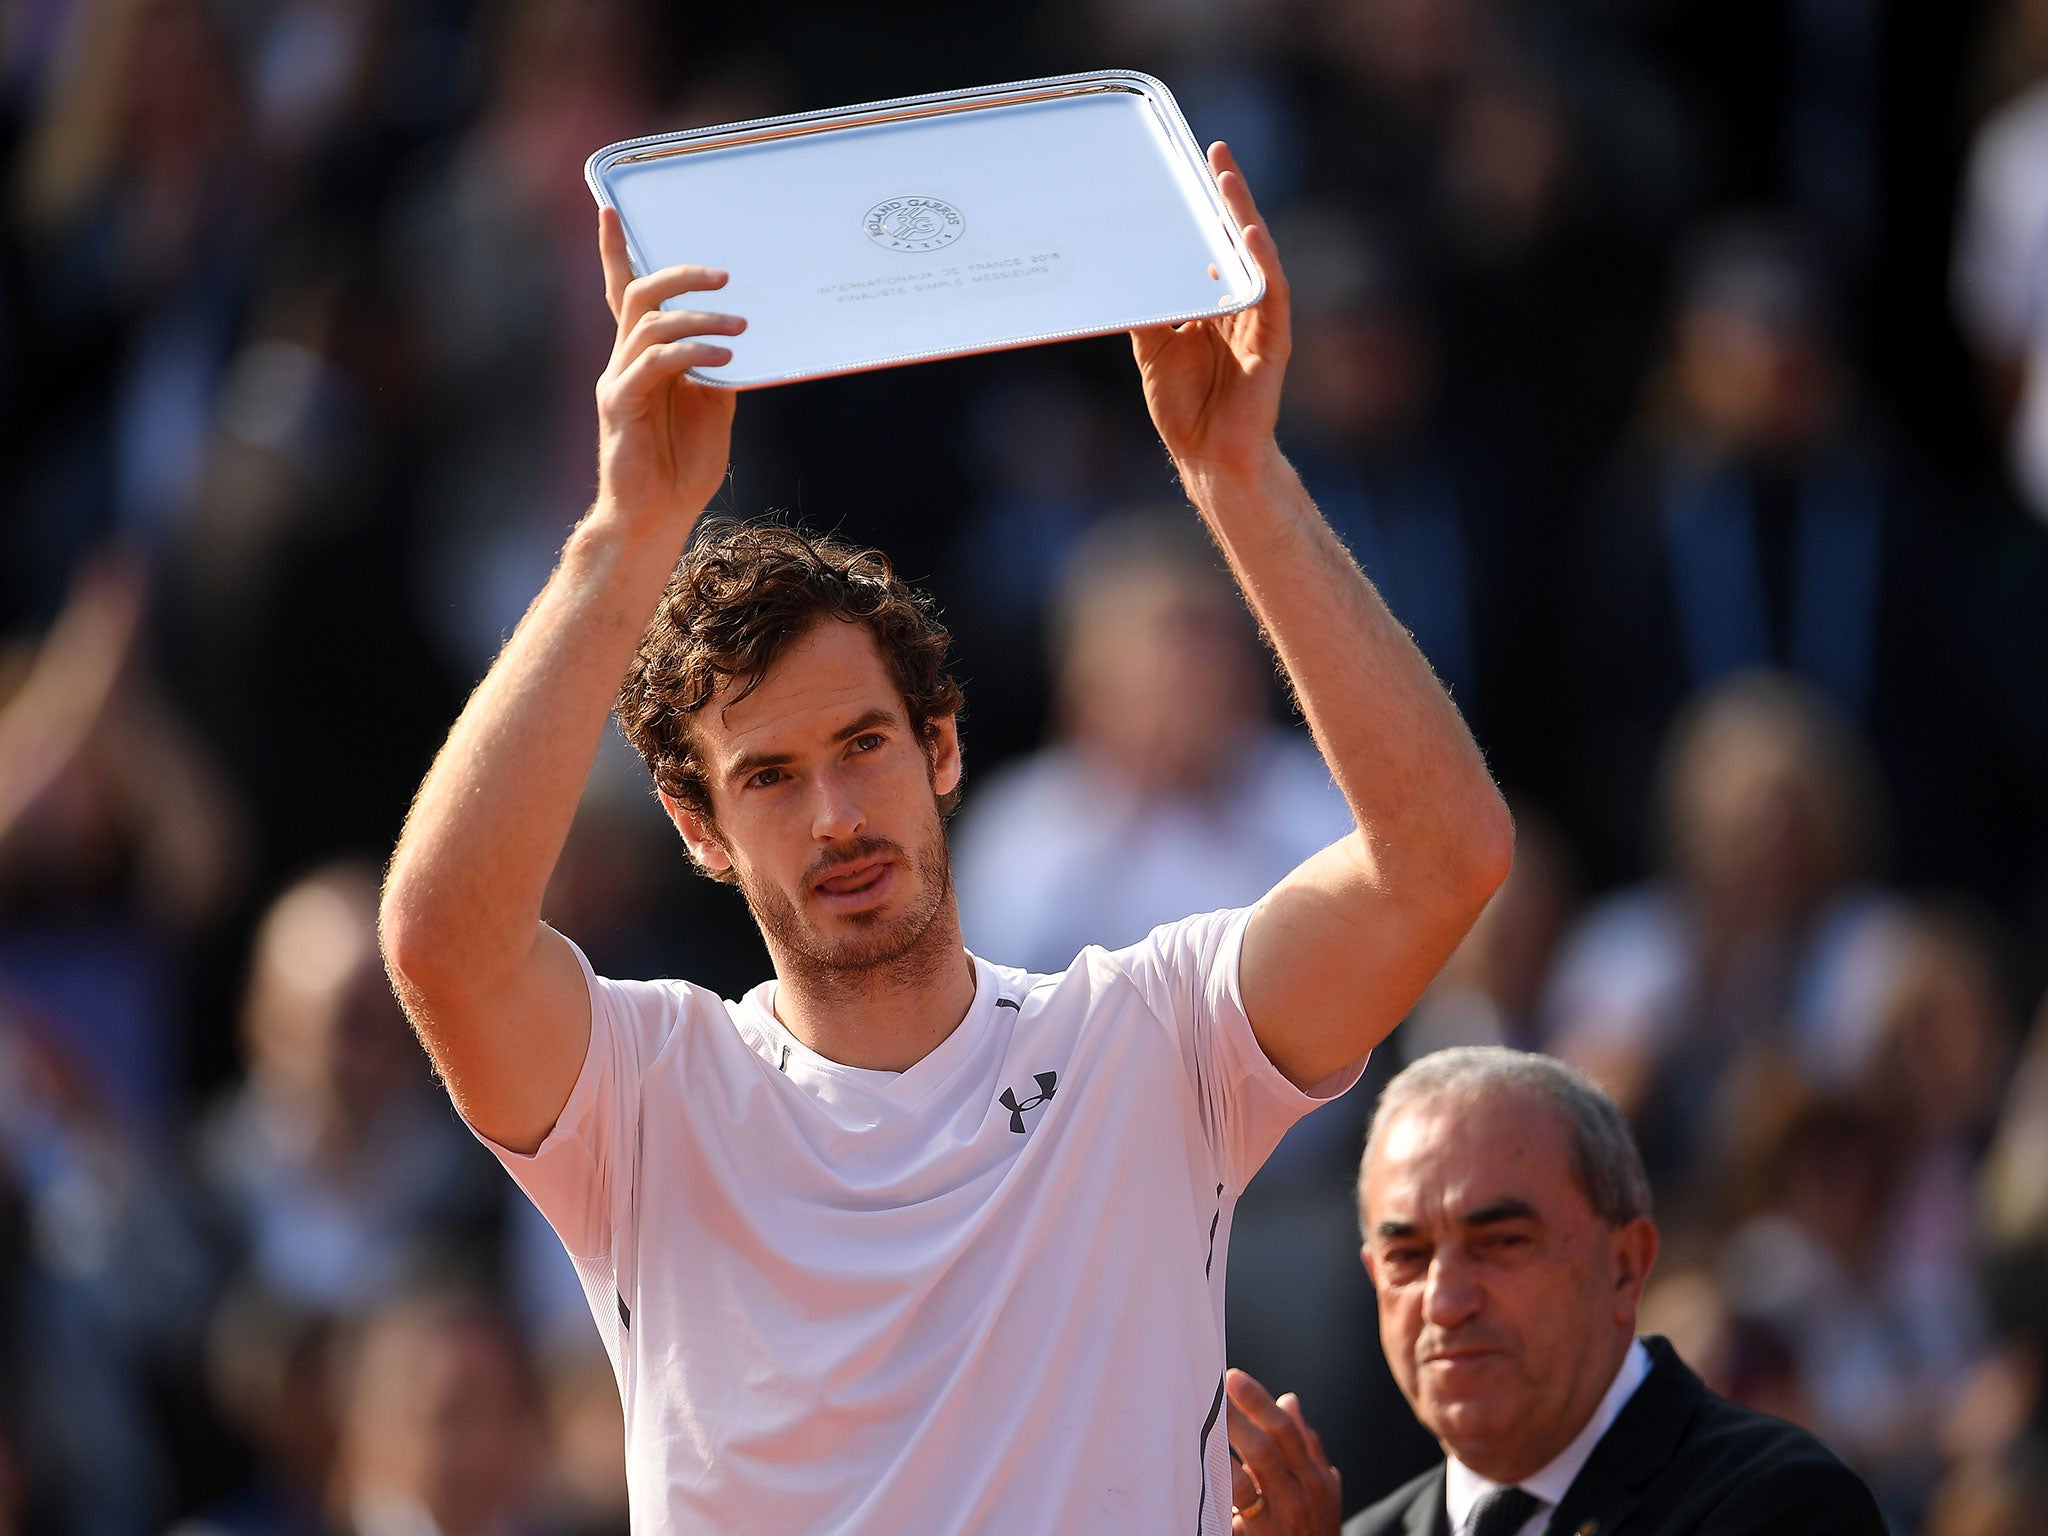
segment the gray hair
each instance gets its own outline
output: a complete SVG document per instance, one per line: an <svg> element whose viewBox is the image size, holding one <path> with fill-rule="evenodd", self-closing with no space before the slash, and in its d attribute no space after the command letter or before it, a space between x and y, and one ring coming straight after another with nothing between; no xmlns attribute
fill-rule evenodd
<svg viewBox="0 0 2048 1536"><path fill-rule="evenodd" d="M1526 1095L1544 1098L1558 1112L1570 1137L1576 1178L1594 1213L1614 1228L1651 1213L1650 1189L1643 1161L1629 1125L1613 1101L1584 1073L1552 1057L1495 1046L1471 1046L1441 1050L1418 1060L1396 1075L1382 1091L1368 1132L1360 1174L1360 1203L1362 1211L1364 1178L1384 1129L1399 1113L1420 1103L1448 1097L1473 1102L1499 1096Z"/></svg>

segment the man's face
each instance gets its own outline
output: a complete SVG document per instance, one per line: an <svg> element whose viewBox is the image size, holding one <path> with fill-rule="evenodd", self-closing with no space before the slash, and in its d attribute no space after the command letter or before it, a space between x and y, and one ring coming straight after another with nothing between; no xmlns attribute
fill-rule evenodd
<svg viewBox="0 0 2048 1536"><path fill-rule="evenodd" d="M781 971L840 978L922 956L924 941L949 923L952 887L938 800L959 782L960 762L954 722L943 721L930 751L912 729L901 697L866 627L824 619L784 650L751 694L726 710L715 703L692 720L716 824L669 806L696 857L710 869L732 869Z"/></svg>
<svg viewBox="0 0 2048 1536"><path fill-rule="evenodd" d="M1560 1112L1533 1094L1501 1093L1478 1099L1429 1099L1402 1111L1385 1127L1364 1177L1365 1260L1377 1292L1383 1349L1393 1374L1420 1421L1464 1464L1487 1477L1510 1483L1535 1473L1575 1438L1607 1391L1633 1333L1636 1303L1656 1250L1656 1230L1646 1217L1612 1229L1593 1212L1574 1174L1569 1137Z"/></svg>
<svg viewBox="0 0 2048 1536"><path fill-rule="evenodd" d="M1130 783L1144 790L1208 791L1236 761L1238 744L1259 719L1264 662L1236 595L1201 576L1164 566L1128 572L1106 583L1079 604L1060 682L1062 705L1070 730L1080 744L1108 759Z"/></svg>

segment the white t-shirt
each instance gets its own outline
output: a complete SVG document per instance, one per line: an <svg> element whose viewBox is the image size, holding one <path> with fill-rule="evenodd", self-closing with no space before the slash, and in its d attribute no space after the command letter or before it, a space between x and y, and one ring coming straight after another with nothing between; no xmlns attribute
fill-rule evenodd
<svg viewBox="0 0 2048 1536"><path fill-rule="evenodd" d="M586 971L593 1011L589 1054L558 1124L531 1157L493 1148L569 1248L621 1384L634 1531L1110 1536L1228 1532L1230 1478L1222 1411L1224 1261L1234 1200L1287 1127L1355 1082L1362 1063L1303 1094L1266 1060L1243 1014L1237 965L1248 909L1187 918L1116 954L1090 947L1062 975L1037 976L975 960L976 996L962 1024L927 1057L902 1074L847 1068L812 1054L774 1019L772 981L733 1004L682 981L615 982Z"/></svg>

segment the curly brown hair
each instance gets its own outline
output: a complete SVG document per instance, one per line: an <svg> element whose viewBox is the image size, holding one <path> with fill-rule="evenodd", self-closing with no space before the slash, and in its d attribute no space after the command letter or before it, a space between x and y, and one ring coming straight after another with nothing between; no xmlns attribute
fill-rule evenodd
<svg viewBox="0 0 2048 1536"><path fill-rule="evenodd" d="M684 554L640 642L615 706L621 727L647 764L658 788L686 809L712 822L709 790L688 721L731 683L726 708L751 694L785 646L827 618L866 626L902 698L911 726L930 752L941 721L964 707L964 693L945 665L951 640L930 599L901 580L882 552L784 525L718 518L703 527ZM949 815L960 800L957 786L939 801L942 815Z"/></svg>

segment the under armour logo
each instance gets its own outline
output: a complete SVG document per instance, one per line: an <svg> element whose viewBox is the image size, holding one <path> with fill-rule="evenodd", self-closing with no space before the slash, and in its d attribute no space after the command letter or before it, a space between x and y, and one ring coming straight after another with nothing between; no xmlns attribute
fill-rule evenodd
<svg viewBox="0 0 2048 1536"><path fill-rule="evenodd" d="M999 1096L1000 1104L1011 1112L1010 1130L1021 1135L1027 1131L1023 1117L1025 1112L1051 1099L1055 1093L1058 1073L1049 1071L1035 1074L1034 1079L1040 1091L1037 1095L1020 1103L1017 1099L1013 1089L1005 1088Z"/></svg>

